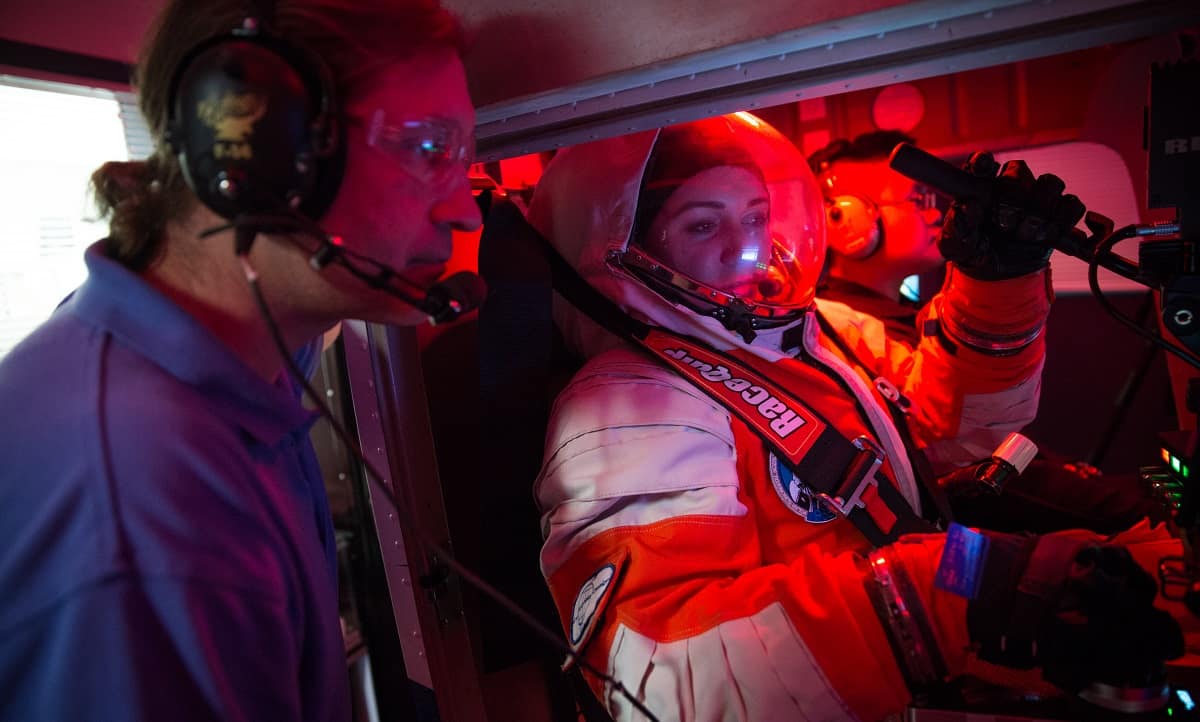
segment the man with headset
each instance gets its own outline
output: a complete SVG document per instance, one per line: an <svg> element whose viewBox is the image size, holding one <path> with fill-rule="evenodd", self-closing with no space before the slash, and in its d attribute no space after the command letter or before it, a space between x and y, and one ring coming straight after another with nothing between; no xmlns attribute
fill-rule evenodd
<svg viewBox="0 0 1200 722"><path fill-rule="evenodd" d="M900 143L916 144L913 138L899 131L885 130L834 141L808 157L825 198L828 250L825 276L817 294L824 300L837 301L884 321L889 336L915 347L920 339L916 322L920 301L905 294L901 284L908 277L938 271L946 262L939 249L942 215L931 192L888 166L890 153ZM1020 477L1009 482L1000 498L989 495L950 496L955 513L962 522L1008 531L1046 532L1067 528L1088 528L1106 534L1126 529L1144 517L1164 522L1166 510L1141 491L1135 476L1101 476L1099 471L1081 462L1054 457L1043 452Z"/></svg>
<svg viewBox="0 0 1200 722"><path fill-rule="evenodd" d="M852 141L836 140L809 157L809 164L817 175L826 203L828 253L825 274L820 289L824 298L840 301L883 320L891 333L915 345L918 335L914 324L918 310L915 302L901 295L901 284L908 276L935 271L946 263L935 245L942 217L930 192L888 166L889 153L900 143L915 143L911 137L898 131L879 131L859 136Z"/></svg>
<svg viewBox="0 0 1200 722"><path fill-rule="evenodd" d="M351 710L338 616L335 547L327 499L307 433L316 416L304 409L273 336L304 366L322 332L344 317L409 325L446 310L427 290L444 270L454 229L474 229L481 221L466 179L474 117L459 56L463 36L457 20L433 0L349 3L332 0L297 0L266 9L233 0L198 3L178 0L165 7L138 60L139 103L155 138L155 153L146 161L105 164L93 178L101 210L111 218L111 235L87 250L88 278L53 315L0 363L6 413L0 421L0 567L1 719L348 720Z"/></svg>

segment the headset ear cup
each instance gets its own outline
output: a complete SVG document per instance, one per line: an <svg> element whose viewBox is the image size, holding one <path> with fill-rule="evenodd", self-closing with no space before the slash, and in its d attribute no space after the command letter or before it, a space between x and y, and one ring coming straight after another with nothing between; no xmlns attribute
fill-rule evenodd
<svg viewBox="0 0 1200 722"><path fill-rule="evenodd" d="M182 173L199 200L227 220L243 214L275 214L299 210L316 220L333 200L341 179L344 145L341 141L331 85L317 60L269 36L232 34L213 38L192 50L180 65L171 86L170 111L165 139L178 157Z"/></svg>
<svg viewBox="0 0 1200 722"><path fill-rule="evenodd" d="M882 240L882 227L879 211L875 204L858 196L850 195L843 195L827 200L826 206L828 247L831 251L853 260L862 260L871 256L880 248Z"/></svg>

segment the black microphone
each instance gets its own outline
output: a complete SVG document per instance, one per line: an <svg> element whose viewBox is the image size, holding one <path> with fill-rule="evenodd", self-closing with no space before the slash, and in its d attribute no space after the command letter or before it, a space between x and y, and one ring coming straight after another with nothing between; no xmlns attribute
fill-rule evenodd
<svg viewBox="0 0 1200 722"><path fill-rule="evenodd" d="M322 244L309 259L310 266L319 271L334 263L338 264L373 288L382 290L427 314L431 324L447 323L478 307L486 295L486 285L480 277L473 273L465 271L458 272L426 289L414 283L389 266L371 258L349 251L338 243L332 242L327 235L322 240ZM397 283L411 286L424 296L419 297L399 287ZM374 269L373 273L361 269L355 262L368 265Z"/></svg>
<svg viewBox="0 0 1200 722"><path fill-rule="evenodd" d="M433 285L426 293L425 297L419 304L419 309L429 315L431 323L436 324L451 321L479 306L485 298L487 290L485 282L476 274L466 271L460 271Z"/></svg>
<svg viewBox="0 0 1200 722"><path fill-rule="evenodd" d="M486 284L478 275L466 271L458 272L426 289L405 277L387 264L347 249L338 237L327 233L319 224L300 213L289 210L279 214L239 215L231 224L210 229L202 233L201 238L232 227L235 231L235 251L240 256L245 256L258 233L273 233L289 237L297 233L317 239L321 243L308 259L310 267L319 272L336 263L371 287L381 290L426 313L433 325L451 321L480 306L486 294ZM410 286L414 291L407 291L398 284Z"/></svg>
<svg viewBox="0 0 1200 722"><path fill-rule="evenodd" d="M372 288L381 290L426 314L432 325L449 322L478 307L486 296L486 283L477 275L467 271L458 272L436 283L427 289L402 275L389 265L346 248L339 237L327 233L316 223L299 213L290 212L276 215L240 215L230 224L208 229L199 235L204 237L232 228L235 232L235 253L243 258L247 255L253 242L259 233L274 233L299 243L294 235L298 233L317 239L320 244L309 256L308 263L318 273L335 263ZM413 291L404 289L408 285Z"/></svg>
<svg viewBox="0 0 1200 722"><path fill-rule="evenodd" d="M994 201L1022 207L1024 198L1006 198L1002 190L997 188L994 178L976 176L940 158L907 143L901 143L893 151L888 162L891 168L915 181L956 200L977 200L988 206ZM1111 221L1098 214L1088 212L1085 222L1095 235L1089 239L1083 232L1070 229L1052 239L1052 245L1058 251L1090 263L1096 258L1096 247L1102 237L1111 233ZM1118 274L1136 280L1138 269L1136 265L1114 254L1106 253L1096 263ZM1106 230L1100 230L1104 223L1108 224Z"/></svg>
<svg viewBox="0 0 1200 722"><path fill-rule="evenodd" d="M889 160L890 167L913 180L945 195L958 199L974 198L986 202L990 201L993 189L990 179L975 176L925 151L903 142L893 150Z"/></svg>

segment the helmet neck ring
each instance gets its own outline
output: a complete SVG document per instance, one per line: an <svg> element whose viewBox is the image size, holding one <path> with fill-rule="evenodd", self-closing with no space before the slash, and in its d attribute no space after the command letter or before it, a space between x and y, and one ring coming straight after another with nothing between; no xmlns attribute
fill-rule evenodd
<svg viewBox="0 0 1200 722"><path fill-rule="evenodd" d="M652 290L670 301L680 303L696 312L716 319L727 329L739 334L746 343L751 343L759 330L785 326L801 318L811 306L785 306L749 302L674 270L638 248L630 248L624 251L610 251L607 260L609 264L628 272Z"/></svg>

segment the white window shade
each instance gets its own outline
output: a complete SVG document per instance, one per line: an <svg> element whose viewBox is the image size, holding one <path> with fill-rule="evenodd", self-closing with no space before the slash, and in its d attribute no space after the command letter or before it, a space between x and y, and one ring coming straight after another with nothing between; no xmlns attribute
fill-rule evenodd
<svg viewBox="0 0 1200 722"><path fill-rule="evenodd" d="M0 259L0 357L49 316L55 307L86 277L82 251L107 233L107 224L99 221L87 186L92 172L105 162L148 154L148 135L130 95L97 89L0 76Z"/></svg>
<svg viewBox="0 0 1200 722"><path fill-rule="evenodd" d="M131 93L115 93L115 97L119 105L119 115L124 129L128 158L140 160L149 157L153 151L153 142L149 129L137 105L137 100L135 95Z"/></svg>

